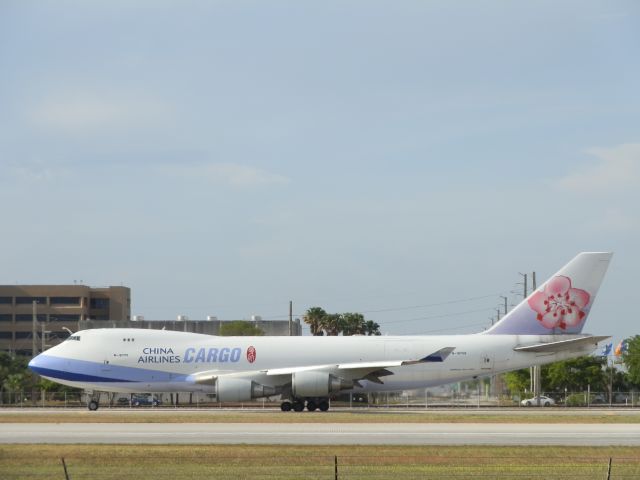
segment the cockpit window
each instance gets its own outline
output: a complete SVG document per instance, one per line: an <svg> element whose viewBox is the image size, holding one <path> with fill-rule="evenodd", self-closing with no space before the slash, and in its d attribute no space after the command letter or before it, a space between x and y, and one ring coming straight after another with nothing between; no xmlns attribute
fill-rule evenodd
<svg viewBox="0 0 640 480"><path fill-rule="evenodd" d="M80 335L73 335L69 337L68 336L67 340L71 340L80 341Z"/></svg>

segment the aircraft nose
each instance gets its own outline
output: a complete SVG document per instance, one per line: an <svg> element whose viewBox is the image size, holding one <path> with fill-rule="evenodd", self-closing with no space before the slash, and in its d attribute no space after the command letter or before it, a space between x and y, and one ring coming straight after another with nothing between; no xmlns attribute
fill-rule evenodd
<svg viewBox="0 0 640 480"><path fill-rule="evenodd" d="M28 366L31 369L35 371L37 368L42 366L42 354L40 354L35 357L29 361Z"/></svg>
<svg viewBox="0 0 640 480"><path fill-rule="evenodd" d="M34 372L40 375L45 375L51 367L51 359L44 354L40 354L35 357L28 363L28 367Z"/></svg>

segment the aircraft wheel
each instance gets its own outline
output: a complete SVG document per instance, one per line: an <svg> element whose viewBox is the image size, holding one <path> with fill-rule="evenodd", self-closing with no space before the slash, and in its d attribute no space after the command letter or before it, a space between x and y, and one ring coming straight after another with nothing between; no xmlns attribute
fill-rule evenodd
<svg viewBox="0 0 640 480"><path fill-rule="evenodd" d="M304 409L304 403L300 401L295 401L292 406L293 410L296 412L302 412Z"/></svg>
<svg viewBox="0 0 640 480"><path fill-rule="evenodd" d="M307 402L307 409L310 413L311 412L315 411L318 407L314 401L310 400L308 401Z"/></svg>
<svg viewBox="0 0 640 480"><path fill-rule="evenodd" d="M88 409L91 411L96 411L99 407L99 405L97 401L91 400L88 404Z"/></svg>
<svg viewBox="0 0 640 480"><path fill-rule="evenodd" d="M292 407L292 406L291 402L287 401L285 401L281 403L281 411L286 412L287 412L291 411Z"/></svg>
<svg viewBox="0 0 640 480"><path fill-rule="evenodd" d="M325 400L323 400L319 402L318 406L321 411L325 412L329 410L329 402Z"/></svg>

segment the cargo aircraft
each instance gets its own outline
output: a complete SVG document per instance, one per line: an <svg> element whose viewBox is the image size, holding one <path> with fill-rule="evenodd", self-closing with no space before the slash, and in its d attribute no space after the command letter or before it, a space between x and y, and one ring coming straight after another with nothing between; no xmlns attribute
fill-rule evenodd
<svg viewBox="0 0 640 480"><path fill-rule="evenodd" d="M415 389L462 381L589 354L607 337L581 333L613 253L584 252L578 255L488 330L476 334L427 336L367 336L223 337L176 331L112 328L84 330L73 334L60 344L49 349L34 358L28 365L34 372L56 382L97 392L203 392L214 394L219 402L241 402L263 397L282 396L282 411L328 410L330 397L343 392L373 392ZM87 403L90 410L98 409L98 402L93 398Z"/></svg>

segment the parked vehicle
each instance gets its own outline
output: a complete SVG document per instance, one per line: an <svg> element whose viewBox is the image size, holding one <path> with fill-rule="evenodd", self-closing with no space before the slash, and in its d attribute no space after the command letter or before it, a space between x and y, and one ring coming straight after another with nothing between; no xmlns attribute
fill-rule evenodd
<svg viewBox="0 0 640 480"><path fill-rule="evenodd" d="M131 402L131 406L157 406L162 403L156 398L151 396L141 395L133 396Z"/></svg>
<svg viewBox="0 0 640 480"><path fill-rule="evenodd" d="M539 398L540 400L540 405L544 407L548 407L554 405L555 401L551 398L546 396L541 395ZM537 406L538 402L537 401L538 397L532 397L534 398L525 399L521 401L521 405L529 407L532 406Z"/></svg>

